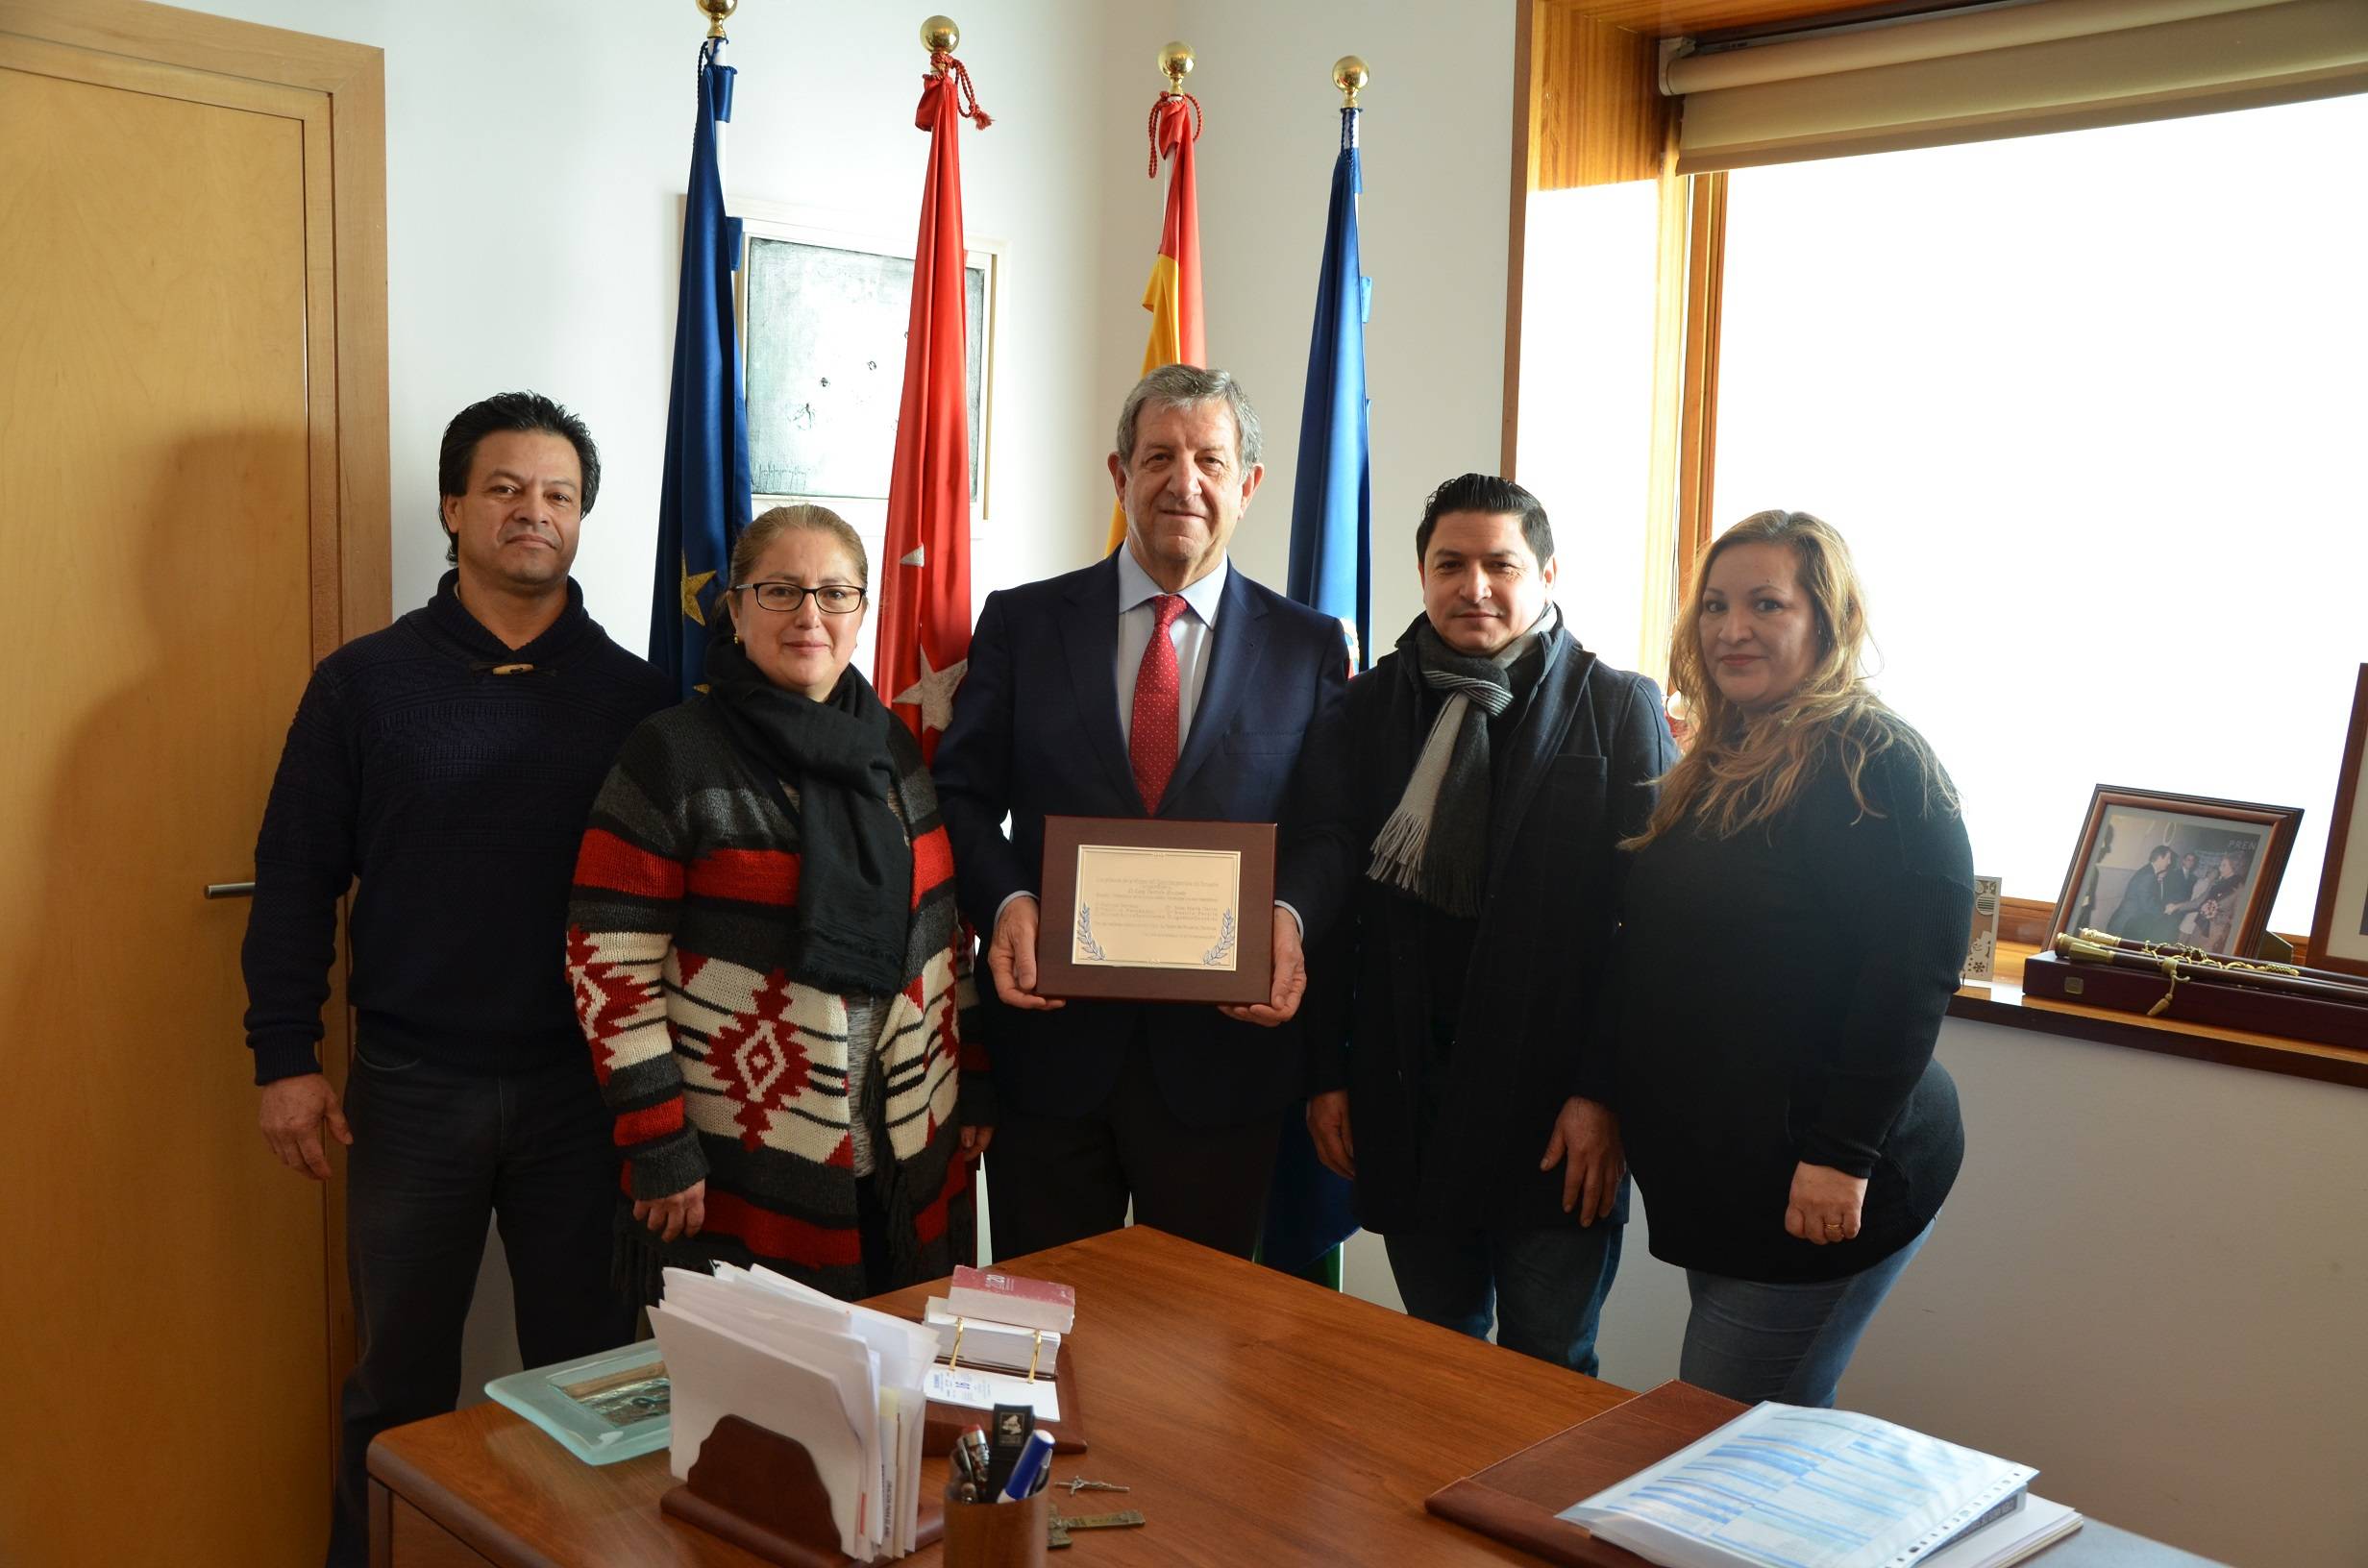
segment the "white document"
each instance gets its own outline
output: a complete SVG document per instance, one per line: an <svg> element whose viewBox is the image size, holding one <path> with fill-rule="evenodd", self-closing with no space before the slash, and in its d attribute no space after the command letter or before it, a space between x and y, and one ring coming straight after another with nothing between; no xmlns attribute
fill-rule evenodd
<svg viewBox="0 0 2368 1568"><path fill-rule="evenodd" d="M955 1312L946 1297L928 1297L925 1305L924 1324L935 1335L934 1353L939 1359L953 1355L959 1334L959 1364L991 1366L995 1369L1026 1373L1032 1365L1040 1378L1055 1373L1063 1335L1056 1330L1036 1331L1025 1327Z"/></svg>
<svg viewBox="0 0 2368 1568"><path fill-rule="evenodd" d="M1080 965L1234 971L1239 964L1241 857L1239 851L1150 848L1082 844L1077 850L1074 929L1071 933L1071 963Z"/></svg>
<svg viewBox="0 0 2368 1568"><path fill-rule="evenodd" d="M2035 1470L1929 1437L1873 1417L1764 1403L1663 1461L1563 1511L1561 1517L1668 1568L1907 1568L1923 1563L1974 1521L2025 1487Z"/></svg>
<svg viewBox="0 0 2368 1568"><path fill-rule="evenodd" d="M876 1354L848 1328L852 1309L824 1296L812 1301L763 1287L739 1269L711 1278L693 1271L669 1269L664 1278L665 1307L733 1333L775 1357L801 1366L826 1379L851 1430L856 1433L862 1452L864 1482L857 1518L862 1537L874 1547L888 1539L881 1505L883 1454L878 1420L880 1372ZM848 1554L868 1558L873 1551Z"/></svg>
<svg viewBox="0 0 2368 1568"><path fill-rule="evenodd" d="M955 1369L932 1365L923 1384L928 1398L944 1404L985 1410L999 1404L1031 1406L1039 1421L1058 1421L1059 1408L1054 1383L1044 1379L1032 1381L1017 1376L966 1367Z"/></svg>
<svg viewBox="0 0 2368 1568"><path fill-rule="evenodd" d="M1918 1568L2007 1568L2081 1528L2083 1517L2070 1507L2030 1495L2021 1510L1962 1535L1956 1541L1924 1558Z"/></svg>
<svg viewBox="0 0 2368 1568"><path fill-rule="evenodd" d="M652 1323L667 1360L672 1386L672 1471L685 1480L712 1428L726 1415L735 1415L803 1444L828 1494L843 1554L866 1561L877 1555L864 1516L877 1483L876 1461L847 1416L831 1378L778 1356L772 1347L662 1304L650 1310Z"/></svg>
<svg viewBox="0 0 2368 1568"><path fill-rule="evenodd" d="M759 1287L780 1302L845 1325L845 1333L866 1345L872 1354L877 1401L875 1412L882 1483L881 1538L896 1555L916 1549L921 1492L919 1479L925 1426L925 1397L920 1384L936 1352L936 1336L925 1326L860 1305L842 1302L777 1272L762 1267L750 1270L719 1268L719 1276L733 1284Z"/></svg>

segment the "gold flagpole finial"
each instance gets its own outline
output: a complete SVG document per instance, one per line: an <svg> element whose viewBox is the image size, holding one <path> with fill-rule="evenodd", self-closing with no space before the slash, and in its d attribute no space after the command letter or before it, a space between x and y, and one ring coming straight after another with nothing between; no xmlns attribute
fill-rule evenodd
<svg viewBox="0 0 2368 1568"><path fill-rule="evenodd" d="M696 7L709 21L706 37L710 38L725 38L725 20L736 11L739 0L694 0Z"/></svg>
<svg viewBox="0 0 2368 1568"><path fill-rule="evenodd" d="M942 14L935 14L928 17L921 24L920 38L925 49L933 55L950 55L958 46L960 36L958 27L952 19Z"/></svg>
<svg viewBox="0 0 2368 1568"><path fill-rule="evenodd" d="M1369 81L1369 71L1365 61L1359 57L1347 54L1336 61L1332 69L1332 83L1343 94L1343 108L1358 109L1358 96Z"/></svg>
<svg viewBox="0 0 2368 1568"><path fill-rule="evenodd" d="M1195 67L1195 55L1190 45L1181 41L1171 41L1162 47L1157 58L1158 69L1168 82L1170 93L1180 93L1183 89L1183 80Z"/></svg>

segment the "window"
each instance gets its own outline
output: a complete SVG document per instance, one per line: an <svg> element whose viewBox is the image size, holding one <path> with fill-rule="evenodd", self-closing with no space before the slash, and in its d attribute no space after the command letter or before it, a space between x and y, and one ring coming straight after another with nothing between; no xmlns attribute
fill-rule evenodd
<svg viewBox="0 0 2368 1568"><path fill-rule="evenodd" d="M2017 897L2055 897L2095 782L2302 806L2308 811L2271 919L2276 930L2307 931L2356 671L2368 649L2368 289L2360 285L2368 229L2356 173L2368 145L2368 96L2085 132L1738 171L1730 177L1714 526L1775 505L1819 513L1849 538L1869 589L1879 690L1930 738L1962 788L1978 869Z"/></svg>

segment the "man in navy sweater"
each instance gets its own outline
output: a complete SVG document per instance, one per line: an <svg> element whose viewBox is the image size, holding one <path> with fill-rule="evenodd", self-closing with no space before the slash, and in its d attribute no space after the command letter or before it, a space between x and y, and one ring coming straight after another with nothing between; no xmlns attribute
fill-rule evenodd
<svg viewBox="0 0 2368 1568"><path fill-rule="evenodd" d="M463 1330L490 1215L499 1215L514 1292L518 1345L530 1367L596 1352L627 1341L634 1313L607 1277L619 1160L563 975L565 915L574 863L591 802L629 730L672 697L661 676L591 622L568 572L601 478L597 451L582 422L545 397L514 392L471 404L447 427L438 462L442 517L454 564L430 603L323 659L300 700L257 844L255 897L242 955L262 1135L276 1156L301 1176L326 1179L325 1137L348 1145L347 1264L358 1323L358 1360L345 1385L331 1564L366 1562L367 1445L381 1432L455 1407ZM336 902L358 878L351 912L349 999L359 1020L343 1107L315 1059L336 947Z"/></svg>

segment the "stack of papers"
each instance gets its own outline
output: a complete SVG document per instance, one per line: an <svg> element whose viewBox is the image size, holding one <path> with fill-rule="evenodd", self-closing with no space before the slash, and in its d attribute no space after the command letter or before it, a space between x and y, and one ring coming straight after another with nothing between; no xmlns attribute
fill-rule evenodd
<svg viewBox="0 0 2368 1568"><path fill-rule="evenodd" d="M665 1270L663 1303L650 1313L671 1380L673 1474L686 1480L705 1439L722 1418L731 1414L804 1445L827 1492L842 1553L862 1563L905 1555L915 1547L926 1398L923 1385L936 1354L936 1335L922 1325L832 1298L768 1270L719 1265L715 1276L673 1268Z"/></svg>
<svg viewBox="0 0 2368 1568"><path fill-rule="evenodd" d="M924 1320L937 1335L939 1358L962 1366L980 1366L1039 1377L1053 1376L1063 1336L1058 1331L1041 1331L1015 1324L956 1313L946 1297L928 1297L925 1304Z"/></svg>
<svg viewBox="0 0 2368 1568"><path fill-rule="evenodd" d="M1870 1417L1764 1403L1655 1465L1563 1511L1561 1517L1665 1568L1991 1568L2017 1560L2079 1526L2076 1512L2027 1495L2034 1470Z"/></svg>

